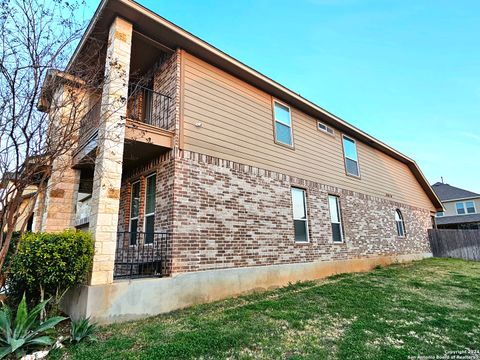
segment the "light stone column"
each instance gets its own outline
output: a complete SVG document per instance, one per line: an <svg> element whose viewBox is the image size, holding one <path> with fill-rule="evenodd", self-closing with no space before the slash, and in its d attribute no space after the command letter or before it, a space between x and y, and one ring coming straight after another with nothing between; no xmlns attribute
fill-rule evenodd
<svg viewBox="0 0 480 360"><path fill-rule="evenodd" d="M52 171L45 189L38 189L45 192L45 193L37 199L38 205L35 216L37 219L35 230L50 232L59 232L69 228L73 228L76 210L76 205L78 186L80 179L80 171L71 168L72 164L73 148L70 149L53 160L52 165ZM73 108L78 106L74 99L77 90L72 87L62 85L54 92L52 109L49 114L51 125L53 128L62 126L76 120L72 115ZM61 137L58 139L53 138L52 141L73 141L73 140ZM77 135L73 133L65 135L73 138ZM40 210L42 213L42 219L38 219Z"/></svg>
<svg viewBox="0 0 480 360"><path fill-rule="evenodd" d="M90 281L91 285L113 283L113 275L117 234L120 189L121 183L125 130L125 122L127 103L132 33L132 25L118 16L110 27L105 68L105 77L101 102L101 113L98 137L91 207L90 228L95 240L95 253Z"/></svg>
<svg viewBox="0 0 480 360"><path fill-rule="evenodd" d="M42 231L43 227L44 212L46 199L45 198L45 186L42 187L37 190L37 198L35 203L34 212L34 219L32 227L32 231L37 232L38 232Z"/></svg>
<svg viewBox="0 0 480 360"><path fill-rule="evenodd" d="M76 204L79 180L80 180L80 171L71 168L71 162L72 160L71 151L54 160L52 167L52 173L48 183L45 198L45 205L43 211L43 219L40 230L47 232L59 232L74 227L74 222L76 211Z"/></svg>

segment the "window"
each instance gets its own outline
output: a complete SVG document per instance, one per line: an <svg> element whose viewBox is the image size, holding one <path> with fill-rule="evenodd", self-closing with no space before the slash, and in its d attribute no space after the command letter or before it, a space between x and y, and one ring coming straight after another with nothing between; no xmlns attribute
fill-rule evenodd
<svg viewBox="0 0 480 360"><path fill-rule="evenodd" d="M293 213L294 226L295 242L308 242L308 227L307 210L306 197L305 190L297 188L291 188L292 201Z"/></svg>
<svg viewBox="0 0 480 360"><path fill-rule="evenodd" d="M339 197L337 196L329 195L329 203L330 215L332 231L332 236L333 242L339 243L343 242L343 231L341 213Z"/></svg>
<svg viewBox="0 0 480 360"><path fill-rule="evenodd" d="M334 130L330 127L321 122L317 121L317 126L318 130L319 130L328 134L333 135L334 135Z"/></svg>
<svg viewBox="0 0 480 360"><path fill-rule="evenodd" d="M156 183L156 174L152 174L146 178L145 206L145 235L144 244L152 244L154 240L154 233L155 211Z"/></svg>
<svg viewBox="0 0 480 360"><path fill-rule="evenodd" d="M470 214L472 214L476 212L475 205L473 201L468 201L464 204L466 204L467 213Z"/></svg>
<svg viewBox="0 0 480 360"><path fill-rule="evenodd" d="M439 217L443 217L444 216L444 212L442 211L440 211L436 213L436 216Z"/></svg>
<svg viewBox="0 0 480 360"><path fill-rule="evenodd" d="M352 139L344 135L343 138L343 145L345 162L346 174L358 177L360 176L357 152L355 140Z"/></svg>
<svg viewBox="0 0 480 360"><path fill-rule="evenodd" d="M289 146L293 146L292 132L291 121L290 109L288 107L281 104L277 102L274 102L274 116L275 138L276 142Z"/></svg>
<svg viewBox="0 0 480 360"><path fill-rule="evenodd" d="M130 221L130 245L137 245L137 237L139 216L140 196L140 181L138 181L131 184L131 198Z"/></svg>
<svg viewBox="0 0 480 360"><path fill-rule="evenodd" d="M456 210L458 215L468 214L472 214L476 213L476 210L474 201L468 201L464 202L457 202L456 205Z"/></svg>
<svg viewBox="0 0 480 360"><path fill-rule="evenodd" d="M395 213L395 218L397 234L398 236L403 237L405 236L405 227L403 217L401 211L397 209Z"/></svg>

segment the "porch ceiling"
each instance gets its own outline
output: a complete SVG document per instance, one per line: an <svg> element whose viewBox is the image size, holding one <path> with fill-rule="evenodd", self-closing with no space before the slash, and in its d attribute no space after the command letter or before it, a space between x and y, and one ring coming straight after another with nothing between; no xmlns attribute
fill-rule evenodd
<svg viewBox="0 0 480 360"><path fill-rule="evenodd" d="M130 75L130 81L136 81L152 68L158 60L166 51L153 41L146 37L135 31L132 36L132 48L131 52Z"/></svg>

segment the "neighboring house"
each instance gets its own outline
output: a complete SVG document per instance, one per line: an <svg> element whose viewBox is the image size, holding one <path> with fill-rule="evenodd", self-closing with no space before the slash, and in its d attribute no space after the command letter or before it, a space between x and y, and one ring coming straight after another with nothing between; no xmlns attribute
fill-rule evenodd
<svg viewBox="0 0 480 360"><path fill-rule="evenodd" d="M458 188L445 183L437 182L431 186L442 202L445 210L437 212L436 217L436 223L438 228L451 229L480 229L480 194L475 193L470 191Z"/></svg>
<svg viewBox="0 0 480 360"><path fill-rule="evenodd" d="M23 231L32 231L34 228L34 210L32 202L38 190L38 184L32 183L25 188L22 194L22 197L20 205L18 208L18 218L16 222L15 221L14 231L21 231L23 226ZM12 198L8 195L12 194L12 189L15 188L16 183L15 180L16 178L15 173L8 172L3 175L3 177L0 182L0 192L6 191L6 200ZM2 209L0 204L0 214L2 213Z"/></svg>
<svg viewBox="0 0 480 360"><path fill-rule="evenodd" d="M46 196L43 230L56 231L76 225L93 233L96 251L90 283L70 295L64 306L73 317L89 316L103 322L113 321L159 313L260 288L266 288L341 272L367 270L376 265L422 258L430 254L427 232L435 213L443 207L413 160L136 3L125 0L102 1L65 72L71 72L91 51L91 36L104 41L105 47L98 57L106 59L105 75L110 81L104 84L102 94L92 94L92 108L83 119L78 145L71 153L72 168L59 176L53 169L51 184L57 184ZM123 107L105 116L115 97L129 99ZM139 74L149 77L145 87L136 84ZM150 277L146 279L126 280L134 277ZM124 76L116 80L120 68ZM93 157L94 163L84 160Z"/></svg>

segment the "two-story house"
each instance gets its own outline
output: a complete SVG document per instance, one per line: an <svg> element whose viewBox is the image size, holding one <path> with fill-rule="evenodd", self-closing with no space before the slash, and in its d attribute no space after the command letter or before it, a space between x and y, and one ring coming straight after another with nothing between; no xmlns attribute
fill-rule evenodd
<svg viewBox="0 0 480 360"><path fill-rule="evenodd" d="M480 229L480 194L452 186L442 182L437 182L431 186L439 198L442 202L445 210L437 212L436 219L437 227L443 229Z"/></svg>
<svg viewBox="0 0 480 360"><path fill-rule="evenodd" d="M127 0L103 0L64 73L72 73L85 57L92 55L92 45L103 41L104 46L98 55L105 67L102 92L91 93L90 109L83 118L77 146L70 154L71 169L52 175L50 192L45 195L43 218L37 229L54 231L75 227L90 231L95 239L95 254L90 283L71 293L63 306L74 317L87 316L106 322L154 314L262 288L267 288L342 272L368 270L376 265L422 258L431 254L426 231L432 226L432 218L442 205L415 162L399 152L135 2ZM109 111L117 99L128 99L114 111Z"/></svg>

